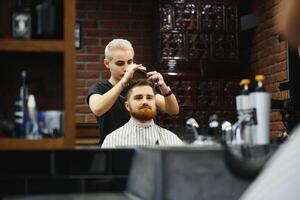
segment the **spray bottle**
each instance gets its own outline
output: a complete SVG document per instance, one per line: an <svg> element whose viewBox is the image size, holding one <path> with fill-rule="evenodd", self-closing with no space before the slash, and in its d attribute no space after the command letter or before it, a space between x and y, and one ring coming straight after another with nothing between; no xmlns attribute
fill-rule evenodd
<svg viewBox="0 0 300 200"><path fill-rule="evenodd" d="M256 117L256 121L257 123L252 125L253 139L253 143L256 145L262 145L269 144L270 138L270 122L271 100L271 94L266 92L264 87L263 82L265 78L263 75L256 75L255 79L257 84L254 92L250 94L251 102Z"/></svg>
<svg viewBox="0 0 300 200"><path fill-rule="evenodd" d="M249 94L250 94L249 86L250 84L250 80L248 79L242 79L240 83L241 88L242 86L242 90L241 94L236 97L236 108L238 113L238 117L239 121L241 119L252 110L251 105L250 98ZM234 139L236 143L240 143L243 142L248 144L252 144L251 129L250 124L246 122L244 122L241 126L236 132L236 134L233 139Z"/></svg>

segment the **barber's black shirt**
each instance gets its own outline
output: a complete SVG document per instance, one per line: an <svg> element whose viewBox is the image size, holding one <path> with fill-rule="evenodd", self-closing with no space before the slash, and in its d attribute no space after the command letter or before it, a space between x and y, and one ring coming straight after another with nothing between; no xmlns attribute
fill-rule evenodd
<svg viewBox="0 0 300 200"><path fill-rule="evenodd" d="M130 118L130 114L129 113L126 109L124 105L125 99L124 95L126 91L123 91L111 108L105 113L102 116L98 117L96 115L97 123L99 128L100 136L100 146L103 142L105 137L110 133L116 129L122 126L127 122L128 122ZM86 100L89 105L89 97L93 94L98 94L103 95L113 87L113 86L108 80L106 81L97 83L93 85L92 86L89 90Z"/></svg>

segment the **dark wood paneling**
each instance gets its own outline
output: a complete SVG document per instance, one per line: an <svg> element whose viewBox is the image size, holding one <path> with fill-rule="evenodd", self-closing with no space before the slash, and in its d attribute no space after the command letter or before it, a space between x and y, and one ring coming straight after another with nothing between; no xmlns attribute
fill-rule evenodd
<svg viewBox="0 0 300 200"><path fill-rule="evenodd" d="M166 82L170 85L180 104L180 114L175 117L160 115L157 120L157 123L173 131L179 135L184 139L188 139L193 136L185 129L185 122L188 118L193 117L197 120L200 126L199 131L204 133L207 129L207 124L209 117L213 114L218 114L221 118L225 118L233 122L236 118L235 105L235 97L239 92L239 82L240 76L243 71L239 65L238 22L238 10L237 1L231 0L222 1L218 0L205 1L201 0L160 0L158 6L159 24L157 27L159 35L158 42L160 50L157 54L158 71L161 71L164 75Z"/></svg>

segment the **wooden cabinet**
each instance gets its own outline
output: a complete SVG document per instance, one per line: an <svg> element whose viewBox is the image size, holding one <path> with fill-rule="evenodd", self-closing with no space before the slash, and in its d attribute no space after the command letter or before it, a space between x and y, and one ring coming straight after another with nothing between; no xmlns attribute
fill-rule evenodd
<svg viewBox="0 0 300 200"><path fill-rule="evenodd" d="M0 90L1 94L0 107L0 112L1 120L5 120L9 122L13 122L14 103L20 84L20 70L26 70L28 75L30 92L36 96L37 110L64 110L64 134L60 137L45 138L34 140L12 137L4 133L0 133L0 150L15 150L32 149L36 150L55 149L69 149L74 147L75 141L75 58L74 35L75 13L75 0L58 0L53 1L60 6L60 11L59 19L62 23L60 36L53 38L15 40L5 37L11 35L9 21L11 14L8 10L12 8L13 6L10 0L3 0L0 6L3 7L3 11L0 15L1 18L6 18L6 25L1 19L0 23L0 31L4 37L0 40Z"/></svg>

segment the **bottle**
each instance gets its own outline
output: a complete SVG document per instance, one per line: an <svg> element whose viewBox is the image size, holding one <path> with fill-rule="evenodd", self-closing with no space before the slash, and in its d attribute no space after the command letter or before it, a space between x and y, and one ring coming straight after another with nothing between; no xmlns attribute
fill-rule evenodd
<svg viewBox="0 0 300 200"><path fill-rule="evenodd" d="M240 83L241 88L242 86L241 93L241 94L236 97L236 107L238 115L238 119L242 119L245 116L249 114L252 110L250 98L250 91L249 86L251 81L248 79L242 79ZM236 132L233 139L235 143L239 143L252 144L251 126L249 122L245 121Z"/></svg>
<svg viewBox="0 0 300 200"><path fill-rule="evenodd" d="M28 122L26 125L26 138L31 139L40 139L41 137L41 136L38 129L38 115L35 98L34 95L30 94L28 97L27 105L28 115Z"/></svg>
<svg viewBox="0 0 300 200"><path fill-rule="evenodd" d="M15 102L14 120L14 130L13 137L21 137L23 134L25 137L25 127L23 126L24 124L24 114L20 95L19 93Z"/></svg>
<svg viewBox="0 0 300 200"><path fill-rule="evenodd" d="M250 80L248 79L242 79L240 83L240 86L242 86L242 90L241 94L244 95L249 95L250 93L249 87L250 83Z"/></svg>
<svg viewBox="0 0 300 200"><path fill-rule="evenodd" d="M214 114L210 116L208 120L208 129L207 133L208 135L207 139L211 138L211 140L214 140L219 141L221 138L220 127L219 118L217 114Z"/></svg>
<svg viewBox="0 0 300 200"><path fill-rule="evenodd" d="M257 75L256 74L255 79L257 83L255 90L257 92L264 92L265 90L263 83L264 79L265 79L264 75Z"/></svg>
<svg viewBox="0 0 300 200"><path fill-rule="evenodd" d="M14 115L15 119L15 128L16 136L19 137L23 138L26 137L26 132L27 128L26 127L28 119L27 106L28 94L27 75L26 71L25 70L21 72L21 85L20 89L15 105L16 106Z"/></svg>
<svg viewBox="0 0 300 200"><path fill-rule="evenodd" d="M251 103L253 108L255 122L252 126L253 136L253 143L256 145L265 145L269 144L270 140L270 123L271 101L271 94L267 92L266 92L264 87L263 82L265 78L264 75L256 75L255 80L256 80L256 84L255 91L250 95L251 99Z"/></svg>
<svg viewBox="0 0 300 200"><path fill-rule="evenodd" d="M251 108L249 96L250 92L249 88L250 82L250 80L248 79L242 79L240 83L241 88L242 86L241 93L241 94L236 97L236 108L238 112L243 112Z"/></svg>
<svg viewBox="0 0 300 200"><path fill-rule="evenodd" d="M54 5L52 0L43 0L45 1L41 4L38 4L35 9L36 13L36 37L39 38L52 38L56 36L57 32L57 13L56 8Z"/></svg>
<svg viewBox="0 0 300 200"><path fill-rule="evenodd" d="M16 39L29 39L31 38L32 22L31 12L30 7L27 0L17 0L15 9L13 10L12 17L12 37Z"/></svg>

